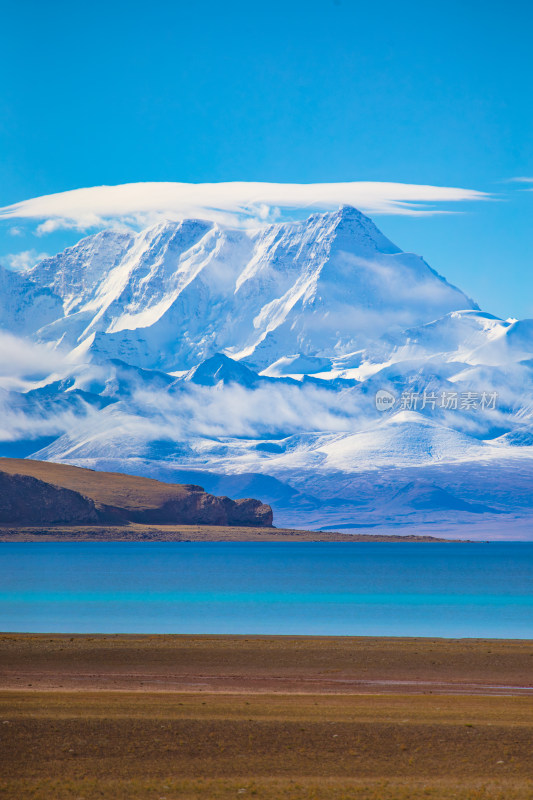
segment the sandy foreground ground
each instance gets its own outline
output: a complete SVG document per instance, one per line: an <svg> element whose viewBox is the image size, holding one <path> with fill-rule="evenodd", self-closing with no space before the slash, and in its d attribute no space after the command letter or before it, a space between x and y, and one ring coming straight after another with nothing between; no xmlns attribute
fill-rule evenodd
<svg viewBox="0 0 533 800"><path fill-rule="evenodd" d="M173 691L318 693L405 692L413 693L442 692L533 696L533 642L526 640L425 639L385 637L326 637L179 635L82 635L0 634L0 689Z"/></svg>
<svg viewBox="0 0 533 800"><path fill-rule="evenodd" d="M0 645L0 797L45 799L190 800L246 797L270 800L413 800L420 798L472 800L530 800L533 796L533 641L520 640L462 640L340 637L27 635L1 634Z"/></svg>

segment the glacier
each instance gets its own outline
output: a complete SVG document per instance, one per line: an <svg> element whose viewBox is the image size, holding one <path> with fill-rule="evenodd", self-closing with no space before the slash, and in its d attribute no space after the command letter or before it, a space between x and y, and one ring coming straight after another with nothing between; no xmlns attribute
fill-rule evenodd
<svg viewBox="0 0 533 800"><path fill-rule="evenodd" d="M208 491L235 497L257 495L274 507L275 524L315 529L419 531L473 538L533 538L533 320L502 320L486 312L416 255L400 251L366 215L349 206L296 221L239 229L204 220L159 223L139 232L103 230L20 274L0 267L1 352L25 353L31 344L38 359L10 358L0 371L0 454L38 458L202 484ZM375 406L377 391L391 398L385 411Z"/></svg>

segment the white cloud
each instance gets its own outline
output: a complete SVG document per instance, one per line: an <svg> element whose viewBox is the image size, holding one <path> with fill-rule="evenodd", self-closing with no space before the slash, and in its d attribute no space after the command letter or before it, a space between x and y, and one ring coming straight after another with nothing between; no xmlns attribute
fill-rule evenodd
<svg viewBox="0 0 533 800"><path fill-rule="evenodd" d="M237 182L194 184L153 182L86 188L30 199L0 209L0 219L29 219L42 220L37 230L41 235L62 228L88 229L118 224L144 226L162 219L180 219L186 217L204 218L236 225L248 225L279 219L283 211L285 217L296 210L331 210L343 205L352 205L367 213L417 216L442 213L434 204L484 200L490 198L488 194L471 189L385 182L359 182L304 184Z"/></svg>
<svg viewBox="0 0 533 800"><path fill-rule="evenodd" d="M252 389L235 384L206 387L187 384L178 396L173 396L140 389L133 394L133 405L141 419L149 419L151 425L156 425L160 436L187 440L198 436L213 439L221 437L260 438L274 431L283 431L286 435L307 431L344 431L354 426L359 415L361 395L351 392L337 393L313 386L269 385Z"/></svg>
<svg viewBox="0 0 533 800"><path fill-rule="evenodd" d="M44 436L60 436L69 430L73 430L87 419L92 419L96 418L96 412L87 405L83 405L83 415L79 409L73 410L63 410L55 412L41 411L37 408L31 409L21 409L13 407L11 395L0 393L0 442L15 442L26 439L33 439Z"/></svg>
<svg viewBox="0 0 533 800"><path fill-rule="evenodd" d="M55 407L52 401L48 406L45 399L42 408L39 399L31 399L25 392L38 389L69 376L74 376L84 369L84 365L78 364L71 354L56 347L16 336L0 328L0 440L13 442L22 439L31 439L43 436L59 436L69 430L75 430L86 419L93 419L97 412L82 400L70 408L59 402ZM96 366L92 371L96 376L99 370ZM53 392L50 399L54 399Z"/></svg>
<svg viewBox="0 0 533 800"><path fill-rule="evenodd" d="M40 253L34 249L28 250L13 254L9 254L1 258L11 269L24 271L29 269L44 259L49 257L49 254L45 252Z"/></svg>
<svg viewBox="0 0 533 800"><path fill-rule="evenodd" d="M71 368L72 364L67 353L61 351L50 345L38 343L19 337L0 329L0 377L25 378L31 376L44 378L51 373L61 372Z"/></svg>
<svg viewBox="0 0 533 800"><path fill-rule="evenodd" d="M508 180L508 182L519 183L533 183L533 177L514 177Z"/></svg>

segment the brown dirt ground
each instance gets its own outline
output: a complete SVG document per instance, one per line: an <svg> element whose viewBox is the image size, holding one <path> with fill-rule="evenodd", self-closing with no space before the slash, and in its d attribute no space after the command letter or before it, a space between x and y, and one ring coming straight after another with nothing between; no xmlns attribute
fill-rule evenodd
<svg viewBox="0 0 533 800"><path fill-rule="evenodd" d="M79 636L3 634L0 641L0 796L9 800L149 800L223 800L241 797L281 800L530 800L533 796L533 694L519 694L532 688L533 641L396 639L333 637L144 636Z"/></svg>
<svg viewBox="0 0 533 800"><path fill-rule="evenodd" d="M370 637L335 637L147 635L86 635L0 634L0 688L64 689L96 690L101 689L142 690L321 693L450 691L454 693L533 694L533 642L529 640L433 639Z"/></svg>
<svg viewBox="0 0 533 800"><path fill-rule="evenodd" d="M0 692L0 750L3 767L0 788L5 798L59 798L160 798L221 798L241 796L306 800L313 798L395 800L414 798L530 799L533 791L533 706L531 698L420 696L231 695L115 692L79 693L59 692Z"/></svg>

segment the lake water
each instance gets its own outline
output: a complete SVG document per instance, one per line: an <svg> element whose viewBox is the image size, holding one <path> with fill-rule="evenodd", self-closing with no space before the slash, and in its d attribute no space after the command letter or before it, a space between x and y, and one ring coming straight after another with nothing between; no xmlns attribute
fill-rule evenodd
<svg viewBox="0 0 533 800"><path fill-rule="evenodd" d="M0 629L4 631L56 632L221 633L432 636L533 638L533 543L488 543L484 544L329 543L0 543Z"/></svg>

